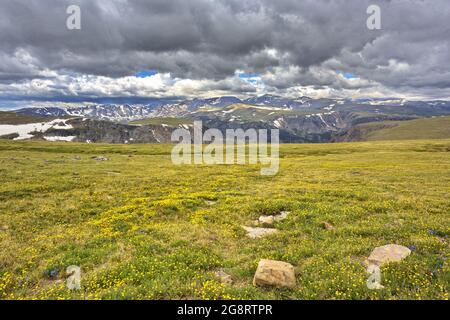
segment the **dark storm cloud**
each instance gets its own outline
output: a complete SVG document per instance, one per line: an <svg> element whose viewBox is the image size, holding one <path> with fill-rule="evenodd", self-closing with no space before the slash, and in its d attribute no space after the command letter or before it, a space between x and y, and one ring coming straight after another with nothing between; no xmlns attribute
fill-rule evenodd
<svg viewBox="0 0 450 320"><path fill-rule="evenodd" d="M255 89L248 87L241 88L224 80L234 75L237 70L267 74L263 78L270 87L284 89L295 86L313 86L345 89L377 83L391 89L424 91L428 94L432 88L445 89L450 88L450 22L450 5L448 0L394 0L390 1L362 0L248 0L127 0L94 1L90 0L1 0L0 8L0 83L17 83L22 80L51 77L57 74L85 74L118 77L132 75L141 70L154 70L171 73L173 77L188 79L208 79L217 81L204 87L250 92ZM378 4L382 9L382 30L372 31L366 28L366 10L369 4ZM72 4L80 5L82 12L82 29L74 31L66 30L66 7ZM365 81L350 82L338 76L339 72L350 72Z"/></svg>

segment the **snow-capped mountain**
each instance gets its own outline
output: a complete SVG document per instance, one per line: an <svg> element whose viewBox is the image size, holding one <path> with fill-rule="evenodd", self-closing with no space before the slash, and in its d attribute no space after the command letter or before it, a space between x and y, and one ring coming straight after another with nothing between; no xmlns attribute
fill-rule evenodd
<svg viewBox="0 0 450 320"><path fill-rule="evenodd" d="M197 108L205 106L220 107L226 107L233 104L239 103L243 102L238 98L233 96L221 96L223 97L218 97L206 99L194 99L190 102L185 103L189 104L190 108Z"/></svg>
<svg viewBox="0 0 450 320"><path fill-rule="evenodd" d="M53 117L63 117L68 115L68 114L65 108L57 107L38 107L34 108L30 107L31 108L25 108L14 111L20 114L36 116Z"/></svg>
<svg viewBox="0 0 450 320"><path fill-rule="evenodd" d="M316 99L305 97L291 99L270 95L241 100L235 97L222 97L207 99L196 99L177 102L162 101L149 104L128 104L118 105L110 104L84 105L76 107L27 108L15 111L19 114L29 116L39 116L34 125L38 128L32 138L39 138L39 126L52 120L44 117L64 119L71 118L70 123L75 127L70 130L57 130L53 128L46 131L43 139L57 137L72 138L76 141L87 141L133 143L154 141L158 142L167 141L169 129L165 118L176 118L189 121L202 120L206 126L224 131L228 128L248 128L265 129L276 128L280 130L280 140L286 142L324 142L336 139L346 139L346 134L359 125L372 122L399 121L428 117L450 115L450 101L409 101L394 98L376 99ZM6 137L19 138L23 130L27 131L29 126L13 128L6 123L4 129ZM148 122L144 120L137 123L132 120L158 118ZM141 124L152 123L149 127Z"/></svg>
<svg viewBox="0 0 450 320"><path fill-rule="evenodd" d="M110 104L84 105L76 107L59 107L27 108L15 111L20 114L36 116L57 117L67 116L119 122L127 122L140 119L161 117L194 118L227 118L226 114L232 116L238 121L240 113L247 113L251 116L258 110L265 110L271 112L266 112L261 120L271 119L276 117L278 113L291 112L310 114L318 114L330 112L337 112L369 117L394 116L429 116L447 114L450 110L450 101L409 101L391 98L385 99L315 99L308 97L301 97L294 99L290 99L272 95L265 95L242 100L236 97L228 96L206 99L195 99L176 102L163 100L147 104L124 104L120 105Z"/></svg>
<svg viewBox="0 0 450 320"><path fill-rule="evenodd" d="M155 109L155 106L143 105L131 105L127 104L121 105L105 104L107 105L93 105L74 107L62 107L26 108L15 111L18 113L26 115L33 115L57 117L66 116L82 117L100 120L119 121L127 121L151 117Z"/></svg>
<svg viewBox="0 0 450 320"><path fill-rule="evenodd" d="M69 108L65 111L71 116L77 116L105 120L112 120L114 121L139 119L149 117L151 116L153 111L154 111L154 107L145 105L130 105L127 104L123 105L99 105L83 106L76 108Z"/></svg>
<svg viewBox="0 0 450 320"><path fill-rule="evenodd" d="M267 94L265 95L251 98L244 100L245 103L253 105L264 106L269 106L281 108L291 109L295 109L304 107L307 102L312 99L307 97L302 97L298 99L289 99L274 95Z"/></svg>

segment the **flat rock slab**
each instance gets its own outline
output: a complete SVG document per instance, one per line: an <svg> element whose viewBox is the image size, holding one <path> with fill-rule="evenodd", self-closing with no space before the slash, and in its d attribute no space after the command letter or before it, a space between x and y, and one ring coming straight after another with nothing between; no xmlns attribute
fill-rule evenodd
<svg viewBox="0 0 450 320"><path fill-rule="evenodd" d="M254 276L253 283L256 286L273 286L279 288L291 288L295 287L296 283L295 273L294 268L291 264L281 261L261 259L259 263L256 271Z"/></svg>
<svg viewBox="0 0 450 320"><path fill-rule="evenodd" d="M394 244L388 244L388 245L377 247L374 249L368 258L368 266L373 265L381 267L383 265L390 262L398 262L409 256L412 251L408 248L400 245Z"/></svg>
<svg viewBox="0 0 450 320"><path fill-rule="evenodd" d="M233 280L231 276L223 271L224 270L219 270L214 273L215 277L222 283L231 285L232 283L233 285Z"/></svg>
<svg viewBox="0 0 450 320"><path fill-rule="evenodd" d="M247 231L247 236L254 239L263 237L267 235L273 234L279 232L277 229L270 228L252 227L243 226L243 229Z"/></svg>
<svg viewBox="0 0 450 320"><path fill-rule="evenodd" d="M283 211L279 213L281 214L275 215L269 215L265 216L263 215L259 217L258 222L258 223L262 225L266 225L270 226L277 222L281 221L287 218L289 212L285 211Z"/></svg>
<svg viewBox="0 0 450 320"><path fill-rule="evenodd" d="M92 157L92 159L94 159L96 161L109 161L110 159L106 157Z"/></svg>
<svg viewBox="0 0 450 320"><path fill-rule="evenodd" d="M286 219L290 212L286 211L281 211L279 215L275 215L274 218L275 221L278 222L283 220Z"/></svg>
<svg viewBox="0 0 450 320"><path fill-rule="evenodd" d="M258 220L260 224L265 225L273 225L275 221L274 216L270 215L271 216L260 216Z"/></svg>

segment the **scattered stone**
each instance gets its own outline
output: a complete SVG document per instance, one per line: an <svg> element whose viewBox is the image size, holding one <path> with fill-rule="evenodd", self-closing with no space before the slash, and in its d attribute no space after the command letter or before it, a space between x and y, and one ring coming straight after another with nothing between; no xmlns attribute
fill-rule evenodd
<svg viewBox="0 0 450 320"><path fill-rule="evenodd" d="M380 267L385 264L391 262L398 262L409 256L411 252L411 248L409 248L400 245L394 244L389 244L384 246L376 247L365 262L367 269L367 273L370 275L367 281L367 287L371 290L379 290L385 288L381 283L381 274ZM411 247L415 250L415 246Z"/></svg>
<svg viewBox="0 0 450 320"><path fill-rule="evenodd" d="M215 277L222 283L231 285L232 283L233 285L233 280L231 276L223 271L224 270L219 270L214 273Z"/></svg>
<svg viewBox="0 0 450 320"><path fill-rule="evenodd" d="M275 222L278 222L283 220L287 218L287 216L291 213L287 211L281 211L279 215L275 215L274 218Z"/></svg>
<svg viewBox="0 0 450 320"><path fill-rule="evenodd" d="M260 216L258 220L259 224L271 226L274 224L275 220L273 215L269 215L271 216Z"/></svg>
<svg viewBox="0 0 450 320"><path fill-rule="evenodd" d="M331 224L327 222L324 222L323 224L323 228L326 230L333 230L334 228L335 227Z"/></svg>
<svg viewBox="0 0 450 320"><path fill-rule="evenodd" d="M276 222L282 221L282 220L286 219L289 213L290 212L284 211L283 210L280 214L276 215L260 216L258 220L257 219L258 224L260 224L264 226L271 226Z"/></svg>
<svg viewBox="0 0 450 320"><path fill-rule="evenodd" d="M243 226L243 227L247 232L247 236L253 239L258 238L264 237L264 236L276 233L278 232L278 230L273 228L267 228L255 227L251 227Z"/></svg>
<svg viewBox="0 0 450 320"><path fill-rule="evenodd" d="M377 247L374 249L368 258L369 269L371 265L375 265L380 267L385 264L391 262L397 262L402 260L410 255L411 251L409 248L400 245L394 244L388 244L388 245Z"/></svg>
<svg viewBox="0 0 450 320"><path fill-rule="evenodd" d="M99 161L109 161L110 159L106 157L92 157L94 160Z"/></svg>
<svg viewBox="0 0 450 320"><path fill-rule="evenodd" d="M74 159L73 160L77 161L81 160L81 157L80 156L76 156L72 158Z"/></svg>
<svg viewBox="0 0 450 320"><path fill-rule="evenodd" d="M7 231L9 228L9 226L5 225L1 225L0 227L0 231Z"/></svg>
<svg viewBox="0 0 450 320"><path fill-rule="evenodd" d="M254 276L253 283L256 286L274 286L278 288L291 288L295 287L296 283L295 273L294 268L291 264L285 262L279 261L262 259L259 263L256 271Z"/></svg>
<svg viewBox="0 0 450 320"><path fill-rule="evenodd" d="M215 201L211 201L207 200L208 201L205 201L207 205L212 206L216 204L216 202Z"/></svg>

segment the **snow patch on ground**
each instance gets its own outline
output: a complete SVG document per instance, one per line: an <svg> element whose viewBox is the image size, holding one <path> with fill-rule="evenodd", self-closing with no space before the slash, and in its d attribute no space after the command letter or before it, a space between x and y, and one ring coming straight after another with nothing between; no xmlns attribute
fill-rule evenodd
<svg viewBox="0 0 450 320"><path fill-rule="evenodd" d="M278 118L278 119L273 121L275 127L277 128L281 128L283 125L284 119L282 118Z"/></svg>
<svg viewBox="0 0 450 320"><path fill-rule="evenodd" d="M152 128L151 130L152 134L155 139L159 144L160 142L160 141L156 136L155 132Z"/></svg>
<svg viewBox="0 0 450 320"><path fill-rule="evenodd" d="M73 141L76 137L77 136L44 136L44 139L48 141L64 141L69 142Z"/></svg>
<svg viewBox="0 0 450 320"><path fill-rule="evenodd" d="M56 119L49 122L24 124L14 125L0 125L0 136L12 134L18 133L16 134L20 135L13 140L20 140L29 139L33 137L33 132L39 132L44 133L48 130L52 128L57 129L72 129L72 125L66 124L67 119Z"/></svg>
<svg viewBox="0 0 450 320"><path fill-rule="evenodd" d="M277 107L279 108L275 107L259 106L250 106L253 108L263 110L269 110L278 111L283 110L286 108Z"/></svg>

